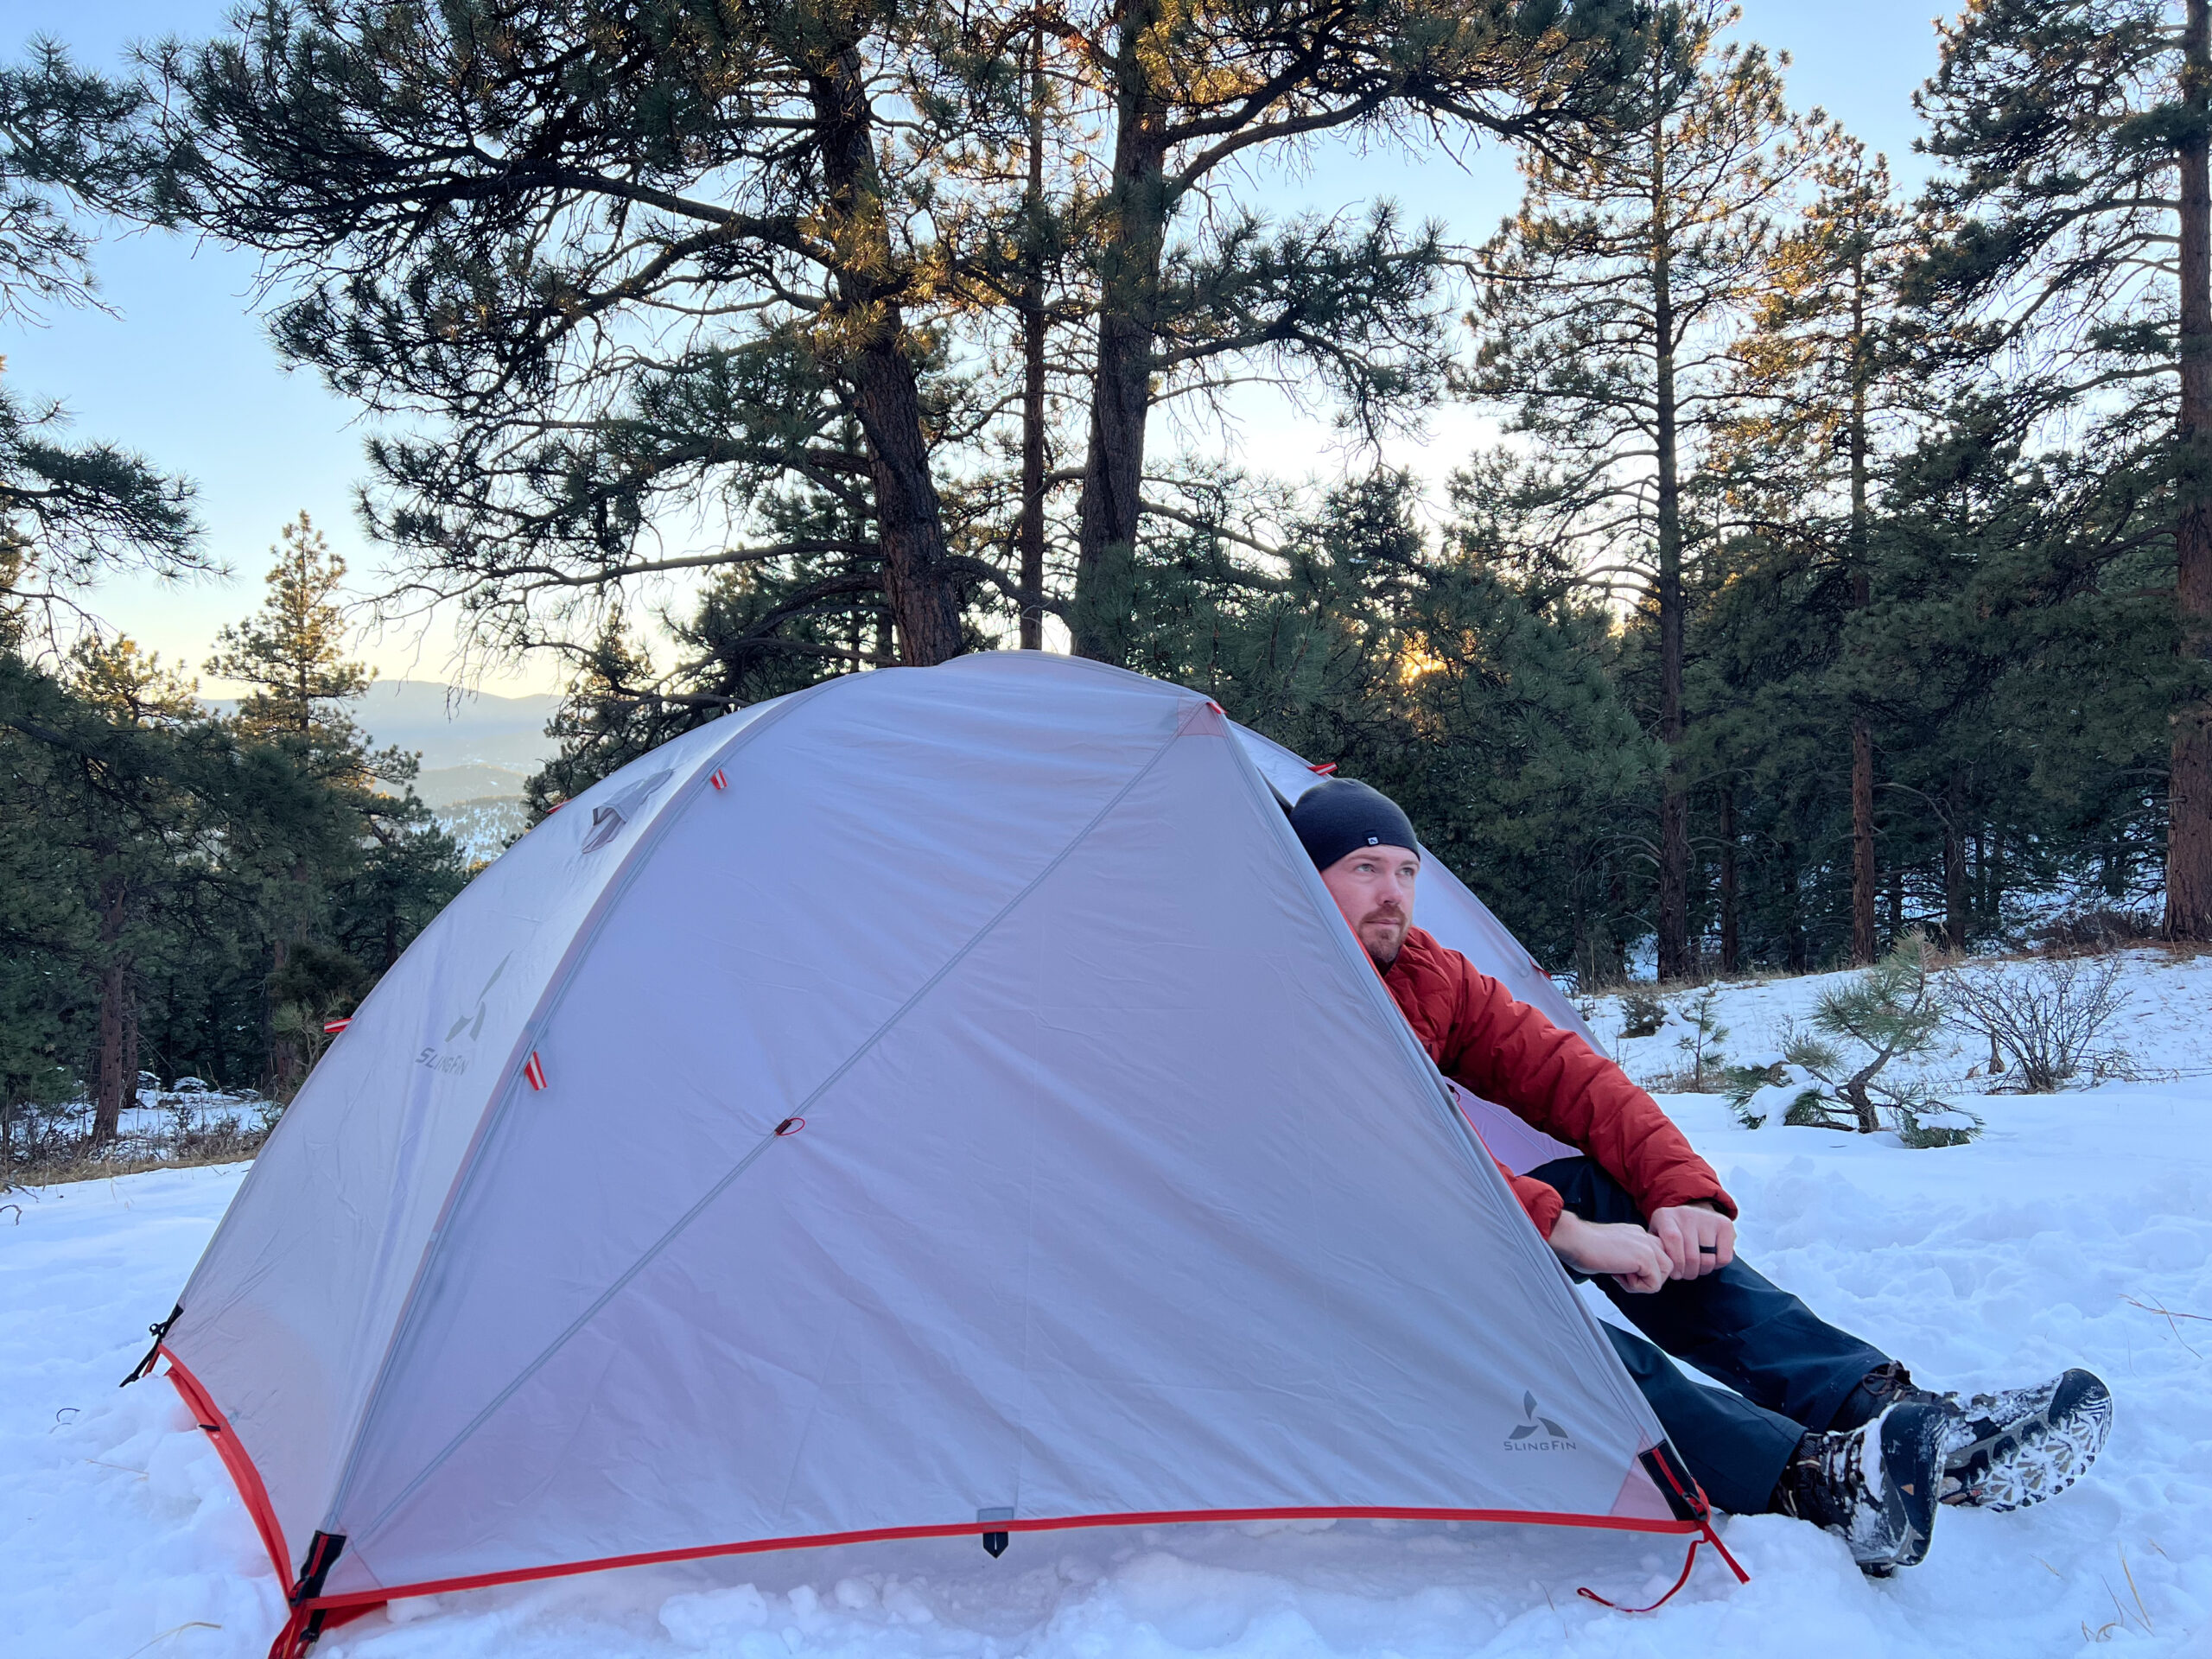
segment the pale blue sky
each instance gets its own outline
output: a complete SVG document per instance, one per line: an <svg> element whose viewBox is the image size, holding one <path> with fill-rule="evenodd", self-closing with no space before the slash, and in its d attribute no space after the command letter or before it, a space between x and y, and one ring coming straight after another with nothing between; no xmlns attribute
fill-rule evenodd
<svg viewBox="0 0 2212 1659"><path fill-rule="evenodd" d="M379 557L353 523L353 488L364 470L354 411L310 374L282 368L249 306L256 265L238 253L166 236L112 236L98 254L104 297L122 316L59 312L40 330L0 327L9 383L24 395L61 395L71 406L79 434L117 440L198 480L211 548L236 570L232 581L167 588L143 579L111 581L94 597L104 619L195 670L220 626L257 605L267 550L281 524L305 507L353 564L355 587L372 586ZM1745 33L1792 55L1792 102L1821 106L1891 160L1902 182L1916 181L1910 95L1936 64L1932 0L1745 0ZM1324 150L1300 177L1251 181L1250 190L1287 212L1393 195L1412 213L1444 218L1455 234L1471 238L1490 231L1518 195L1510 153L1496 148L1474 153L1465 171L1436 158ZM219 24L226 5L205 0L11 1L0 48L13 52L41 32L65 41L86 65L113 67L127 41L167 32L204 33ZM1265 397L1241 402L1235 438L1249 464L1301 474L1335 467L1325 430ZM387 677L448 677L449 634L435 627L426 639L365 640L361 653ZM1455 464L1477 426L1467 411L1446 411L1433 422L1427 442L1400 446L1393 456L1436 481ZM558 666L544 661L483 688L508 692L555 689Z"/></svg>

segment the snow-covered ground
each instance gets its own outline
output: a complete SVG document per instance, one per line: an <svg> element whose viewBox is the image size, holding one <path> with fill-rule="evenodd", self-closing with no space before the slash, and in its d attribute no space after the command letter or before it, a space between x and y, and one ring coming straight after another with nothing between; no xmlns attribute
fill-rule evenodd
<svg viewBox="0 0 2212 1659"><path fill-rule="evenodd" d="M2143 1074L2166 1078L2212 1076L2212 954L2189 955L2145 947L2120 953L2121 1006L2091 1045L2091 1052ZM1728 1060L1760 1065L1780 1052L1791 1026L1808 1028L1819 995L1852 976L1834 975L1716 982L1707 1023L1726 1032L1718 1045ZM1580 1005L1604 1047L1638 1081L1650 1084L1688 1071L1693 1058L1687 1047L1700 992L1672 991L1662 999L1669 1011L1663 1027L1647 1037L1623 1036L1624 997L1616 995L1586 1000ZM1976 1098L2005 1087L2008 1078L1987 1075L1988 1045L1976 1035L1946 1027L1929 1055L1897 1065L1897 1071L1922 1076L1944 1096L1985 1116L2006 1109L1998 1102ZM2033 957L1968 964L2005 981L2032 981L2047 971L2044 961Z"/></svg>
<svg viewBox="0 0 2212 1659"><path fill-rule="evenodd" d="M1945 1386L1990 1387L2087 1363L2113 1383L2119 1419L2102 1464L2056 1503L2012 1516L1944 1510L1929 1563L1884 1584L1864 1581L1836 1539L1779 1517L1735 1517L1724 1529L1753 1580L1741 1587L1708 1560L1675 1601L1649 1616L1611 1611L1574 1596L1579 1585L1632 1604L1662 1591L1681 1564L1675 1542L1541 1529L1351 1523L1019 1535L1001 1561L966 1541L873 1546L652 1568L402 1603L324 1638L325 1659L643 1659L646 1656L1107 1656L1649 1655L2054 1655L2110 1643L2142 1654L2212 1655L2212 959L2133 958L2119 1041L2160 1079L2041 1097L1975 1098L1988 1130L1974 1145L1929 1152L1810 1128L1739 1128L1719 1096L1672 1096L1667 1102L1743 1204L1745 1253L1772 1276ZM116 1391L226 1205L243 1171L216 1166L49 1189L0 1211L0 1653L127 1659L259 1658L280 1621L277 1583L218 1460L163 1382ZM1717 1009L1745 1053L1820 988L1803 980L1724 989ZM1649 1075L1679 1067L1669 1035L1621 1045L1630 1067Z"/></svg>

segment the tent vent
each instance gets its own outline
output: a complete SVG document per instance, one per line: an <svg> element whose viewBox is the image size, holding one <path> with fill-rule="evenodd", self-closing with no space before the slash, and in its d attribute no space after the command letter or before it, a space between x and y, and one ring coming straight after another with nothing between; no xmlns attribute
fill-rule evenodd
<svg viewBox="0 0 2212 1659"><path fill-rule="evenodd" d="M524 1076L534 1090L543 1090L547 1086L547 1081L542 1061L534 1049L531 1053L524 1069Z"/></svg>
<svg viewBox="0 0 2212 1659"><path fill-rule="evenodd" d="M1009 1534L1004 1530L985 1531L982 1536L982 1548L995 1559L1003 1554L1009 1543ZM1012 1507L978 1509L976 1519L981 1523L1011 1522L1016 1513Z"/></svg>

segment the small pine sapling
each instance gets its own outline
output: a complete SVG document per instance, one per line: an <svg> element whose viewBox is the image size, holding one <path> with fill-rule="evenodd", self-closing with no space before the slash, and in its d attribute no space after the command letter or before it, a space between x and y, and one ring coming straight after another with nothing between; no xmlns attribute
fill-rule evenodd
<svg viewBox="0 0 2212 1659"><path fill-rule="evenodd" d="M1654 992L1633 991L1624 995L1621 1005L1623 1024L1620 1034L1623 1039L1648 1037L1656 1033L1664 1023L1669 1010L1664 1001Z"/></svg>
<svg viewBox="0 0 2212 1659"><path fill-rule="evenodd" d="M1935 1097L1923 1081L1890 1075L1891 1064L1916 1058L1936 1046L1948 1014L1931 982L1929 946L1912 937L1848 983L1825 992L1815 1004L1810 1033L1789 1030L1781 1060L1765 1067L1738 1067L1730 1072L1732 1102L1745 1122L1763 1121L1779 1107L1785 1123L1871 1133L1894 1128L1908 1146L1922 1147L1963 1144L1980 1130L1980 1120Z"/></svg>
<svg viewBox="0 0 2212 1659"><path fill-rule="evenodd" d="M1801 1041L1793 1030L1785 1031L1785 1051L1764 1062L1728 1065L1723 1073L1732 1109L1744 1127L1758 1129L1774 1119L1792 1126L1821 1126L1825 1121L1821 1103L1823 1088L1819 1079L1786 1057Z"/></svg>
<svg viewBox="0 0 2212 1659"><path fill-rule="evenodd" d="M1728 1028L1719 1021L1715 1009L1719 988L1709 985L1675 1012L1689 1029L1677 1039L1677 1046L1692 1062L1690 1088L1696 1092L1707 1091L1708 1068L1721 1069L1726 1061L1721 1047L1729 1035Z"/></svg>

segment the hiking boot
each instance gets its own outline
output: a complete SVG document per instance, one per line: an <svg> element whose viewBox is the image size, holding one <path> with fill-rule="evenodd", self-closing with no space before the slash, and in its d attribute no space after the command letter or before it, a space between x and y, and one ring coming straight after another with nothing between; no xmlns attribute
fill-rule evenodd
<svg viewBox="0 0 2212 1659"><path fill-rule="evenodd" d="M2113 1402L2107 1388L2094 1374L2077 1367L2039 1385L1961 1398L1955 1394L1936 1394L1914 1386L1904 1367L1892 1363L1872 1372L1860 1387L1869 1395L1889 1403L1936 1404L1951 1414L1944 1436L1944 1484L1941 1502L2004 1512L2031 1506L2062 1492L2089 1468L2104 1446L2113 1421Z"/></svg>
<svg viewBox="0 0 2212 1659"><path fill-rule="evenodd" d="M1810 1522L1844 1537L1858 1566L1870 1577L1886 1577L1898 1567L1916 1565L1927 1554L1942 1482L1945 1432L1953 1414L1941 1404L1910 1402L1891 1405L1859 1429L1809 1433L1802 1439L1776 1489L1772 1510Z"/></svg>

